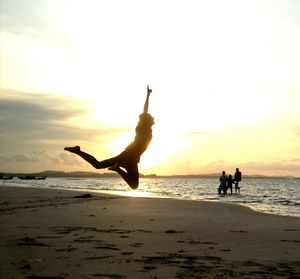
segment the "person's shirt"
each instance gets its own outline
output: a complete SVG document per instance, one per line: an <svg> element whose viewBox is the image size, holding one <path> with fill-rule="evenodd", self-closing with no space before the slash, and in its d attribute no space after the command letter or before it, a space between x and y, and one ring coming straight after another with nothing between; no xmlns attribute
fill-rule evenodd
<svg viewBox="0 0 300 279"><path fill-rule="evenodd" d="M232 187L234 180L230 177L228 177L227 181L228 187Z"/></svg>
<svg viewBox="0 0 300 279"><path fill-rule="evenodd" d="M236 171L234 179L236 180L234 181L241 181L242 179L242 175L240 171Z"/></svg>
<svg viewBox="0 0 300 279"><path fill-rule="evenodd" d="M136 127L135 131L136 133L134 141L126 148L126 151L130 151L134 153L138 159L146 149L152 139L152 127L154 124L154 118L148 113L141 113L139 117L139 121Z"/></svg>
<svg viewBox="0 0 300 279"><path fill-rule="evenodd" d="M226 175L221 175L219 180L221 183L222 184L226 184L227 179L228 179Z"/></svg>

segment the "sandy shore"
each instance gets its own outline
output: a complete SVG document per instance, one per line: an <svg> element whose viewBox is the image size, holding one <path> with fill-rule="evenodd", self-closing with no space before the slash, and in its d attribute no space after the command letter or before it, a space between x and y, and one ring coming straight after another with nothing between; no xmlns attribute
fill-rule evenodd
<svg viewBox="0 0 300 279"><path fill-rule="evenodd" d="M92 198L75 198L84 193L69 191L26 188L13 188L1 186L0 191L0 208L1 212L0 227L0 278L29 278L33 279L84 278L300 278L300 218L284 217L262 214L245 207L214 202L201 202L161 199L123 197L92 193Z"/></svg>

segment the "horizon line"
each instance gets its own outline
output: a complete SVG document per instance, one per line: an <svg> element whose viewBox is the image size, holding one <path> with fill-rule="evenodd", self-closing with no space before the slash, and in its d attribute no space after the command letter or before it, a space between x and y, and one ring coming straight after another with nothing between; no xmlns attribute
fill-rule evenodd
<svg viewBox="0 0 300 279"><path fill-rule="evenodd" d="M5 176L10 176L29 175L42 176L40 175L51 177L65 177L74 175L80 177L118 177L119 175L115 173L108 172L104 172L100 173L91 171L65 171L45 170L47 171L35 172L4 172L0 171L0 175ZM219 177L220 173L190 174L174 174L168 175L148 174L144 174L140 173L140 177L143 178L151 177L152 178L160 178L183 177ZM300 179L300 176L286 175L272 175L252 174L248 175L243 173L243 177L250 178L293 178Z"/></svg>

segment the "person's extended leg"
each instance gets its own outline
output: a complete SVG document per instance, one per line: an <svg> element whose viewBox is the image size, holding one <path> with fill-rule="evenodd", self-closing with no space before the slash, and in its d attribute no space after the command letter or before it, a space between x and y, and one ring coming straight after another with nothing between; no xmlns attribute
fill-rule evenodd
<svg viewBox="0 0 300 279"><path fill-rule="evenodd" d="M98 161L96 158L89 154L85 152L81 151L79 146L74 146L76 147L65 147L64 150L68 151L75 154L79 156L89 163L95 168L98 169L107 168L113 166L117 161L117 157L115 157L101 161Z"/></svg>
<svg viewBox="0 0 300 279"><path fill-rule="evenodd" d="M238 187L239 181L236 181L235 187L235 191L236 195L239 191L238 188L239 190L239 185Z"/></svg>
<svg viewBox="0 0 300 279"><path fill-rule="evenodd" d="M120 167L118 163L117 162L114 166L107 168L110 170L117 172L125 181L132 189L137 189L139 184L139 175L137 163L129 167L125 167L126 171L125 171L121 168Z"/></svg>

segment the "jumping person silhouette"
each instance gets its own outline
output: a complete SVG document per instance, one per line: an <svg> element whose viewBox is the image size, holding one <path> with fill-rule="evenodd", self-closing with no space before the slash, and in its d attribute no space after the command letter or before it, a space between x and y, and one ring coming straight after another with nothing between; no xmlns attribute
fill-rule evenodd
<svg viewBox="0 0 300 279"><path fill-rule="evenodd" d="M147 148L152 138L152 125L154 125L154 119L148 112L150 92L152 94L152 90L147 85L147 94L145 102L144 107L143 113L139 115L139 121L137 125L135 130L136 134L133 142L128 145L125 150L115 157L101 161L99 161L91 155L80 150L80 146L70 147L65 147L64 150L68 151L77 155L81 157L95 168L100 169L108 168L109 170L117 172L126 182L132 189L137 189L139 184L139 176L138 165L141 156Z"/></svg>

